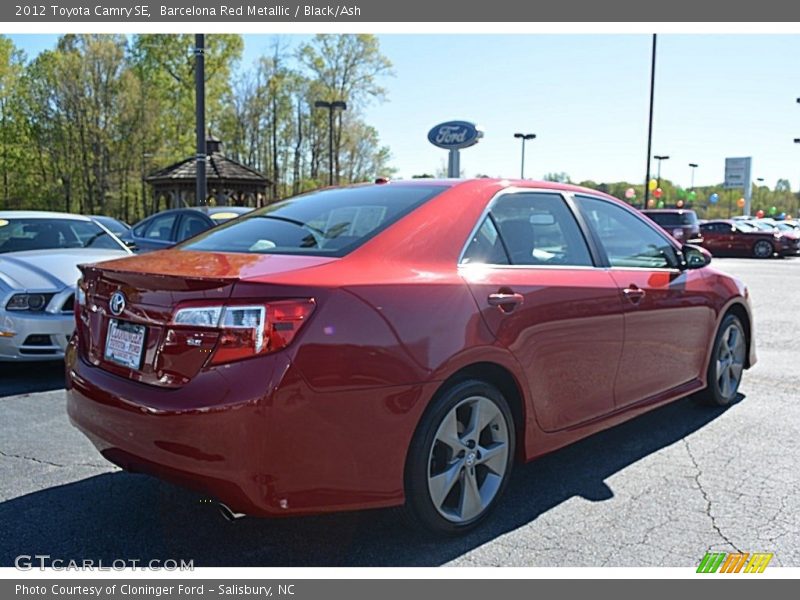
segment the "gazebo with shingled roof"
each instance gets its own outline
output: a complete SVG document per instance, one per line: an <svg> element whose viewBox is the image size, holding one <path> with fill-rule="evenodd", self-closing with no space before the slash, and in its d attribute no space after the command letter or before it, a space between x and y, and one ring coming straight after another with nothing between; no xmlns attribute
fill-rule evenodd
<svg viewBox="0 0 800 600"><path fill-rule="evenodd" d="M207 198L208 204L212 206L247 206L260 207L267 203L267 188L273 183L260 172L227 157L221 151L221 141L209 135L207 142L206 176L208 193ZM167 208L174 208L195 205L196 158L191 157L154 172L146 177L146 181L151 185L155 208L160 209L162 200L166 200Z"/></svg>

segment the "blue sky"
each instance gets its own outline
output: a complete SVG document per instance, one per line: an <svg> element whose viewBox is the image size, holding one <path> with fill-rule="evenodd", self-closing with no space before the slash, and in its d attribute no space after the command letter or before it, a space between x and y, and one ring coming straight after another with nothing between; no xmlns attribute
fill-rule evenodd
<svg viewBox="0 0 800 600"><path fill-rule="evenodd" d="M441 169L447 153L428 144L426 132L440 121L455 119L474 121L484 127L485 137L478 145L462 152L462 166L466 175L519 176L521 143L511 136L517 131L537 133L537 139L526 146L526 177L538 178L549 172L567 172L573 180L644 181L651 40L649 35L514 34L510 35L425 35L391 34L379 36L382 50L393 62L396 75L382 81L389 93L387 102L366 108L366 120L378 129L383 143L389 146L400 177ZM779 177L791 180L793 189L800 187L800 147L791 141L800 135L800 66L800 35L659 35L653 153L672 157L662 165L662 176L688 188L690 175L689 162L698 163L696 186L721 182L725 156L753 156L753 177L763 177L772 188ZM245 52L240 69L250 66L260 53L268 52L274 36L245 35ZM31 56L55 44L56 35L12 35L13 40ZM281 36L293 47L309 36Z"/></svg>

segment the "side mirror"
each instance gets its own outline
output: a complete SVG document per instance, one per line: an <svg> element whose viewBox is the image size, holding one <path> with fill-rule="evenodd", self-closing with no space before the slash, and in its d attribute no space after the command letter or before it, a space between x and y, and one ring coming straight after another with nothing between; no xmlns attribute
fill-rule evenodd
<svg viewBox="0 0 800 600"><path fill-rule="evenodd" d="M711 253L701 247L690 244L684 244L681 250L683 255L684 264L686 269L697 269L702 268L710 264L712 257Z"/></svg>

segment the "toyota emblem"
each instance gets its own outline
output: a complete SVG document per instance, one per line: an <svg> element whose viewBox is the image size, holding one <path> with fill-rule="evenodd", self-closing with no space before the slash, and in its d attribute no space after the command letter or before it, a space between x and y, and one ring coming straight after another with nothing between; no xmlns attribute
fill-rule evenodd
<svg viewBox="0 0 800 600"><path fill-rule="evenodd" d="M112 294L109 302L109 306L110 312L114 315L120 315L124 311L126 304L126 300L124 295L121 291L117 291Z"/></svg>

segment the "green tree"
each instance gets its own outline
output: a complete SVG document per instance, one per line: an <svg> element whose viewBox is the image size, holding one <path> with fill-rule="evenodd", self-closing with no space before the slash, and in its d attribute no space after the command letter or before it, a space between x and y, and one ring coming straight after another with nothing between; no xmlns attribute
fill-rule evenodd
<svg viewBox="0 0 800 600"><path fill-rule="evenodd" d="M0 173L2 173L2 201L0 207L9 202L10 197L21 191L19 178L14 175L24 172L24 164L28 157L23 115L18 108L22 91L21 84L24 71L24 55L8 37L0 35L0 144L3 148L0 152Z"/></svg>
<svg viewBox="0 0 800 600"><path fill-rule="evenodd" d="M564 172L554 172L545 174L544 181L558 182L563 183L572 183L570 178L568 174Z"/></svg>
<svg viewBox="0 0 800 600"><path fill-rule="evenodd" d="M310 42L300 47L297 54L300 61L308 70L315 83L310 89L316 100L343 101L347 103L350 114L358 114L371 100L385 100L386 90L380 84L380 78L393 74L391 61L381 53L378 37L368 34L346 35L319 34ZM339 181L341 170L342 129L343 117L342 111L337 111L333 134L335 179ZM311 123L314 130L327 130L327 121L318 110ZM311 156L319 161L324 154L320 148L322 140L328 137L316 135L311 141L316 143Z"/></svg>

